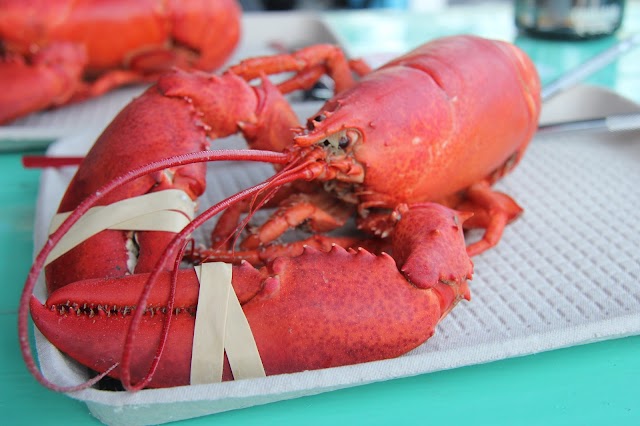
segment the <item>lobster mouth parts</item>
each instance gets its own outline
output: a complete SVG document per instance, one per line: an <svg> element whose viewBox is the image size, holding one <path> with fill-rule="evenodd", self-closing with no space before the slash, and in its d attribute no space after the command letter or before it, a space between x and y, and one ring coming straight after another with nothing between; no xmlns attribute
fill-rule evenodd
<svg viewBox="0 0 640 426"><path fill-rule="evenodd" d="M328 136L322 141L322 145L328 149L332 154L336 155L345 154L348 150L350 151L355 144L362 138L361 134L355 129L344 129Z"/></svg>
<svg viewBox="0 0 640 426"><path fill-rule="evenodd" d="M364 182L365 171L365 167L356 159L355 155L363 137L360 131L354 128L344 128L328 135L317 132L310 133L306 130L300 135L295 138L296 144L303 146L316 146L321 148L324 153L324 160L327 166L332 172L323 177L319 177L322 181L335 180L342 182L354 184L360 184Z"/></svg>

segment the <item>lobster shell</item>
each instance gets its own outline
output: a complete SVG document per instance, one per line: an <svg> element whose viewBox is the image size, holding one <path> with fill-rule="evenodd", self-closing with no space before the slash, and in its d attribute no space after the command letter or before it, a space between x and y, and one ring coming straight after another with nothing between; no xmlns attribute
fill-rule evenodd
<svg viewBox="0 0 640 426"><path fill-rule="evenodd" d="M428 339L441 319L462 299L468 299L473 266L469 256L496 245L506 224L522 212L510 196L496 192L490 186L519 162L537 126L540 107L539 80L534 66L515 45L468 36L456 36L430 42L355 81L350 75L348 62L337 48L325 45L307 48L290 55L250 59L217 76L199 72L171 71L125 108L95 143L68 188L59 212L74 211L33 263L36 272L63 232L94 204L103 205L152 192L178 188L195 201L205 189L204 160L264 161L279 165L275 177L211 206L176 235L170 232L109 230L98 233L47 266L48 302L28 298L29 280L23 302L29 304L36 326L59 348L100 373L123 361L111 374L123 379L124 386L170 386L187 384L188 348L193 336L191 315L178 315L165 335L161 315L148 315L150 307L164 305L174 266L167 264L198 226L225 210L224 232L214 230L213 241L224 241L245 207L270 206L272 200L285 200L267 222L269 229L286 229L293 225L323 222L323 200L332 199L331 209L345 209L346 216L354 215L368 242L353 241L341 249L341 239L316 235L306 243L332 247L328 251L282 245L260 235L265 225L252 232L248 249L260 260L254 270L230 247L223 256L234 263L233 283L255 338L268 375L335 366L398 356ZM307 87L325 72L335 79L339 92L301 127L281 92ZM205 309L194 302L196 283L191 271L176 272L176 304L190 312ZM274 150L206 151L208 141L241 131L250 145ZM296 75L276 88L265 76L256 86L246 83L261 74L293 71ZM482 240L465 247L463 227L466 222L487 229ZM136 265L130 267L128 245L133 240L141 251ZM342 220L325 220L320 228L324 230L342 226ZM78 345L77 336L83 327L93 328ZM98 338L109 342L103 350L92 343ZM317 197L300 197L301 190L311 190ZM262 256L273 247L279 248L272 257ZM368 253L362 245L383 247ZM216 253L206 253L203 260L215 260Z"/></svg>
<svg viewBox="0 0 640 426"><path fill-rule="evenodd" d="M122 0L27 0L0 0L0 40L4 57L0 56L0 82L12 82L7 88L0 86L0 123L6 122L31 112L89 98L125 84L155 81L160 74L176 66L188 69L216 70L226 62L239 42L241 27L241 8L235 0L171 0L167 1L149 0L130 1Z"/></svg>

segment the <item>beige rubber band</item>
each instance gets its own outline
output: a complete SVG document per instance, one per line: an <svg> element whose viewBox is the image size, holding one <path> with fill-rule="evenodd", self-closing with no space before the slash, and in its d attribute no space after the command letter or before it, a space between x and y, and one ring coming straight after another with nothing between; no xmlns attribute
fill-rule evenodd
<svg viewBox="0 0 640 426"><path fill-rule="evenodd" d="M224 349L229 293L234 291L230 290L231 274L231 266L223 263L206 263L195 267L200 285L193 340L190 379L190 384L201 384L221 382L223 373Z"/></svg>
<svg viewBox="0 0 640 426"><path fill-rule="evenodd" d="M46 264L50 263L65 253L92 236L107 229L118 230L158 231L179 232L186 226L194 216L195 204L183 190L171 189L146 194L116 202L107 206L98 206L92 208L72 226L68 233L64 235L60 241L47 257ZM52 234L71 213L58 213L53 219L48 233Z"/></svg>
<svg viewBox="0 0 640 426"><path fill-rule="evenodd" d="M191 384L217 383L222 380L224 356L225 349L235 380L262 377L266 376L250 327L231 284L232 266L221 262L204 263L195 268L200 284L199 298L194 333L191 369Z"/></svg>
<svg viewBox="0 0 640 426"><path fill-rule="evenodd" d="M231 289L228 301L228 308L226 326L226 333L225 348L232 372L235 380L265 377L266 375L257 346L247 319L245 315L234 291Z"/></svg>

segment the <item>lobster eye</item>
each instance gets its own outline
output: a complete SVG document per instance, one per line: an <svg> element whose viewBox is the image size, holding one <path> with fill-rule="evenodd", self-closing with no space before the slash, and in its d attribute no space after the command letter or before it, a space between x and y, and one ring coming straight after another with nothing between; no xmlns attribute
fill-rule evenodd
<svg viewBox="0 0 640 426"><path fill-rule="evenodd" d="M350 142L350 140L348 136L344 135L339 139L338 144L339 148L344 149L348 147Z"/></svg>
<svg viewBox="0 0 640 426"><path fill-rule="evenodd" d="M320 114L316 116L313 120L314 121L318 122L322 122L326 117L324 114Z"/></svg>
<svg viewBox="0 0 640 426"><path fill-rule="evenodd" d="M360 135L357 130L353 129L346 129L337 132L330 135L324 140L320 143L326 147L330 147L331 149L336 151L335 154L343 154L355 144L359 141Z"/></svg>

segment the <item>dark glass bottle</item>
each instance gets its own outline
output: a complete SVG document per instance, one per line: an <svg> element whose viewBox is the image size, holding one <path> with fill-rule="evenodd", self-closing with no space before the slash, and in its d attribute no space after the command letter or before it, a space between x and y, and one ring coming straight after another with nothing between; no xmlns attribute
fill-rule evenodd
<svg viewBox="0 0 640 426"><path fill-rule="evenodd" d="M625 0L515 0L515 21L517 28L528 35L547 38L568 39L591 39L611 35L620 27L623 19Z"/></svg>

